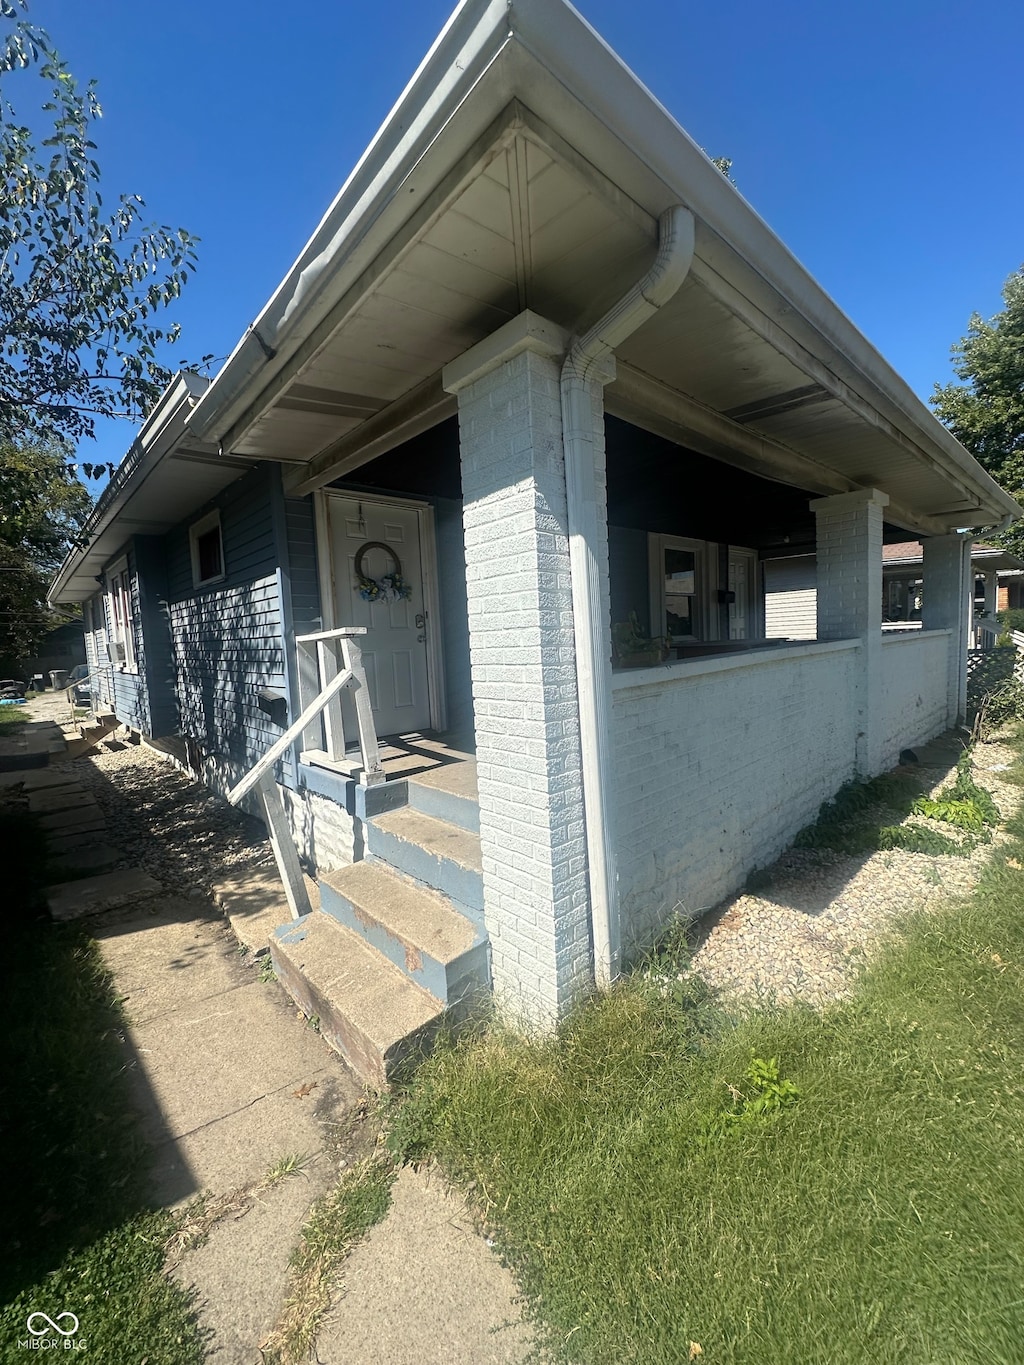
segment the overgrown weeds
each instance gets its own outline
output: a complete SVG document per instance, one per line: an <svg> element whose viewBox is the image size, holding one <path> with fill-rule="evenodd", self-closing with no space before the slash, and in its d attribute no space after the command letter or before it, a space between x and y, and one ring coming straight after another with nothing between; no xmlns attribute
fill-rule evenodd
<svg viewBox="0 0 1024 1365"><path fill-rule="evenodd" d="M954 782L934 799L922 794L920 778L904 773L889 773L868 781L854 781L844 786L831 801L823 803L816 821L799 832L794 842L799 848L824 848L851 855L887 850L899 850L936 856L968 857L979 844L990 840L989 828L998 821L998 811L989 792L975 783L971 775L971 751L966 748L958 761ZM959 832L955 836L921 820L943 824Z"/></svg>
<svg viewBox="0 0 1024 1365"><path fill-rule="evenodd" d="M383 1218L388 1209L397 1168L384 1154L375 1154L354 1164L334 1187L315 1203L291 1259L289 1291L281 1318L260 1348L268 1365L294 1365L309 1358L321 1322L340 1283L342 1264L352 1246Z"/></svg>
<svg viewBox="0 0 1024 1365"><path fill-rule="evenodd" d="M850 998L823 1010L774 1006L727 1020L686 973L645 969L577 1008L552 1037L523 1038L495 1027L460 1042L448 1040L423 1065L390 1129L396 1156L435 1157L476 1202L502 1253L515 1266L550 1359L592 1365L675 1365L699 1355L709 1365L802 1365L948 1361L1013 1362L1022 1358L1024 1314L1024 816L1017 815L970 902L920 916L867 970Z"/></svg>

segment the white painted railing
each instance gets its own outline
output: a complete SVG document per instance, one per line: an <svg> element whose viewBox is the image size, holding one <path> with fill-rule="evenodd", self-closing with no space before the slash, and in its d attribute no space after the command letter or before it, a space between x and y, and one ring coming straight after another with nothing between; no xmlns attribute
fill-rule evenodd
<svg viewBox="0 0 1024 1365"><path fill-rule="evenodd" d="M297 851L273 771L275 765L323 713L329 751L345 755L340 696L347 687L352 693L357 717L363 785L376 785L386 780L381 763L358 636L367 633L364 627L352 627L296 637L298 646L316 651L321 689L288 729L226 795L229 802L236 805L254 789L259 792L274 853L293 919L311 912Z"/></svg>
<svg viewBox="0 0 1024 1365"><path fill-rule="evenodd" d="M998 622L986 619L976 619L973 623L973 648L990 649L995 647L997 639L1001 632Z"/></svg>

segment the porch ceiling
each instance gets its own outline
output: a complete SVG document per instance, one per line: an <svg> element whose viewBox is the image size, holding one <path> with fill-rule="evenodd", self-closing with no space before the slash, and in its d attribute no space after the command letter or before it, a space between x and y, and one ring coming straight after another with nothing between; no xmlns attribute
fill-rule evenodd
<svg viewBox="0 0 1024 1365"><path fill-rule="evenodd" d="M290 486L303 493L339 477L452 414L456 405L439 384L441 368L527 307L576 332L597 319L649 265L655 249L659 213L682 202L695 214L696 249L690 277L671 303L618 350L619 380L606 391L609 410L703 452L820 495L874 485L890 495L889 520L916 533L935 534L955 526L992 524L1013 513L1013 505L904 385L685 134L570 7L547 0L467 0L453 18L296 263L196 410L190 426L198 436L233 455L299 462Z"/></svg>

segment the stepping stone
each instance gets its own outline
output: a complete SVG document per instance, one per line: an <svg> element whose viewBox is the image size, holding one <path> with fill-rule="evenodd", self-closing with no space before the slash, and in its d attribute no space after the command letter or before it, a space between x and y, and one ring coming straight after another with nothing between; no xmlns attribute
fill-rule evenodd
<svg viewBox="0 0 1024 1365"><path fill-rule="evenodd" d="M105 817L97 804L91 799L77 804L75 808L58 811L43 815L40 820L40 825L47 831L89 827L102 828L106 826Z"/></svg>
<svg viewBox="0 0 1024 1365"><path fill-rule="evenodd" d="M115 863L120 855L118 851L109 844L102 842L96 843L91 835L91 842L70 848L59 857L51 858L49 866L54 871L59 872L98 871Z"/></svg>
<svg viewBox="0 0 1024 1365"><path fill-rule="evenodd" d="M79 786L78 778L70 771L51 768L36 768L18 771L0 772L0 788L21 784L27 792L39 791L68 786Z"/></svg>
<svg viewBox="0 0 1024 1365"><path fill-rule="evenodd" d="M107 873L76 881L52 886L47 889L47 902L52 919L60 921L71 920L136 901L141 898L157 895L163 890L161 884L142 870L137 868Z"/></svg>
<svg viewBox="0 0 1024 1365"><path fill-rule="evenodd" d="M95 805L94 799L87 797L83 788L77 785L32 792L29 796L29 810L33 813L46 814L69 809L81 809L87 802Z"/></svg>
<svg viewBox="0 0 1024 1365"><path fill-rule="evenodd" d="M101 835L106 833L105 826L97 829L88 829L80 830L76 828L48 832L47 838L49 851L56 856L62 856L64 852L76 848L88 847L96 844Z"/></svg>

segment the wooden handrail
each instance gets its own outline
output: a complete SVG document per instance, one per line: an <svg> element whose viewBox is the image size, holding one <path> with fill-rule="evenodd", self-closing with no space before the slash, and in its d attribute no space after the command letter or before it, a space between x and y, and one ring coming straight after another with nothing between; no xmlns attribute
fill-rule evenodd
<svg viewBox="0 0 1024 1365"><path fill-rule="evenodd" d="M354 679L353 671L347 669L338 673L306 708L297 719L233 788L227 792L226 799L232 804L238 804L260 781L300 736L302 732L320 713L333 697Z"/></svg>

